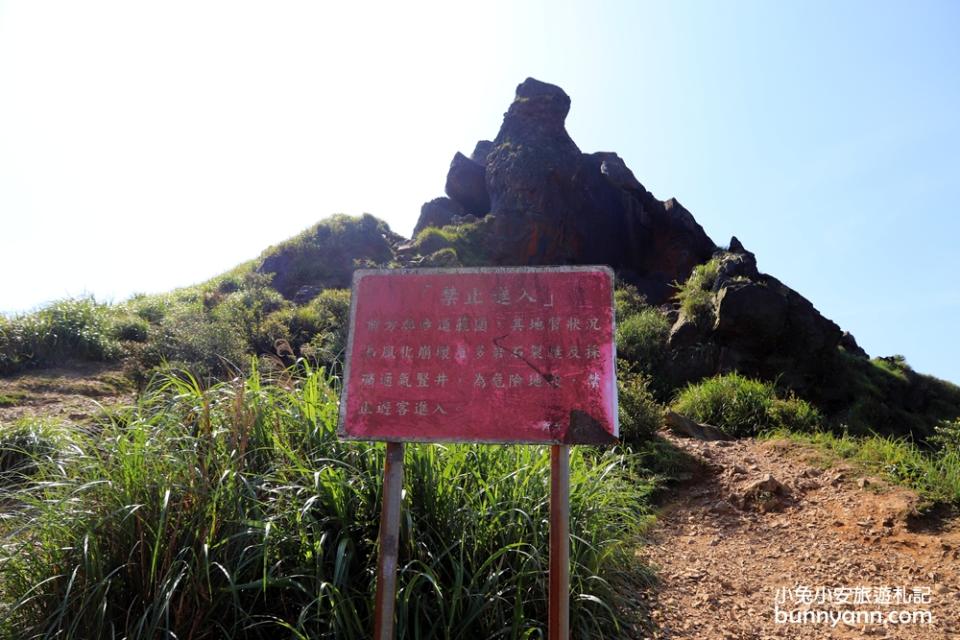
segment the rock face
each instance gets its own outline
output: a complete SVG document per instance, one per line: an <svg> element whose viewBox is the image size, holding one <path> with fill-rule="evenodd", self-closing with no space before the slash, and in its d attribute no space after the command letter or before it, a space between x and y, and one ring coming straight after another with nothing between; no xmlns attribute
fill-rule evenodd
<svg viewBox="0 0 960 640"><path fill-rule="evenodd" d="M689 212L674 200L658 201L642 185L616 153L583 154L565 130L565 119L570 108L570 97L558 87L529 78L520 85L494 141L479 141L470 158L458 153L451 164L446 183L447 195L468 213L481 217L478 237L484 239L477 251L485 264L508 265L608 264L618 271L621 278L633 283L654 303L666 302L672 293L671 283L684 280L695 265L708 259L717 248ZM415 229L437 226L441 219L425 207Z"/></svg>

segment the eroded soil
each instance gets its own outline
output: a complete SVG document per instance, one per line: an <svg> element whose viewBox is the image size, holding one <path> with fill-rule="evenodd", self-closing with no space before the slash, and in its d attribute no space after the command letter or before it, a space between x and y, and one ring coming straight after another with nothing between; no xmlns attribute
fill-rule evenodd
<svg viewBox="0 0 960 640"><path fill-rule="evenodd" d="M46 417L84 423L105 407L132 402L135 394L131 385L119 366L114 364L84 363L34 371L9 377L0 377L0 423L12 423L23 417Z"/></svg>
<svg viewBox="0 0 960 640"><path fill-rule="evenodd" d="M704 639L823 638L886 638L935 639L960 638L960 523L949 518L917 517L918 497L911 491L890 485L810 447L787 441L706 442L665 436L701 463L692 480L675 489L638 554L657 571L660 583L643 597L652 619L659 628L651 637ZM781 610L815 609L889 612L929 610L933 623L883 624L776 623L774 611L778 588L793 588ZM899 587L912 595L914 587L928 594L929 603L900 603L895 589ZM807 596L796 587L809 587L816 599L848 597L847 603L806 604ZM856 587L870 587L858 597L868 602L854 605ZM891 589L891 603L886 603L883 588Z"/></svg>

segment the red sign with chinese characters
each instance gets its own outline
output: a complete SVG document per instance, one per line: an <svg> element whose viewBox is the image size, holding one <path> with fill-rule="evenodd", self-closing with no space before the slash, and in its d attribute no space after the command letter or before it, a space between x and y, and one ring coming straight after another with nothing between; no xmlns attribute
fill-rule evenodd
<svg viewBox="0 0 960 640"><path fill-rule="evenodd" d="M607 267L552 267L544 268L510 268L359 270L354 274L346 372L340 412L340 435L345 438L396 441L451 441L592 444L612 443L617 436L613 293L613 274Z"/></svg>

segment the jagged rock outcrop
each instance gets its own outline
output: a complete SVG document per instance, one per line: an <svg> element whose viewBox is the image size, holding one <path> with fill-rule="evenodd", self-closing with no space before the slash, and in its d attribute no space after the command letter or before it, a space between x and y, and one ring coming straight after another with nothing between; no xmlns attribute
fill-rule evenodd
<svg viewBox="0 0 960 640"><path fill-rule="evenodd" d="M625 279L635 284L654 303L669 300L672 282L685 280L694 266L708 259L717 248L689 212L674 200L659 201L643 187L623 161L614 153L583 154L564 129L571 98L558 87L529 78L520 85L494 141L480 141L469 158L459 153L454 157L446 183L446 194L466 211L480 218L474 259L484 263L502 265L575 264L609 264ZM441 219L433 210L422 213L415 230L437 225ZM483 185L477 178L483 171Z"/></svg>
<svg viewBox="0 0 960 640"><path fill-rule="evenodd" d="M776 377L801 389L822 376L822 369L841 342L842 331L802 296L772 277L758 271L755 257L734 236L727 251L720 251L688 210L673 198L662 201L651 195L616 152L583 153L564 129L571 103L568 95L559 87L529 78L520 84L494 141L480 141L469 157L456 153L446 180L447 198L425 203L415 230L464 222L463 212L478 217L467 238L425 237L409 249L420 254L408 263L421 266L435 261L426 257L443 248L463 263L512 265L605 264L615 268L619 279L634 284L653 305L672 302L675 284L686 280L694 267L715 257L719 264L712 291L711 322L680 316L669 335L677 366L695 377L729 369L769 378ZM843 339L846 351L860 355L852 336Z"/></svg>

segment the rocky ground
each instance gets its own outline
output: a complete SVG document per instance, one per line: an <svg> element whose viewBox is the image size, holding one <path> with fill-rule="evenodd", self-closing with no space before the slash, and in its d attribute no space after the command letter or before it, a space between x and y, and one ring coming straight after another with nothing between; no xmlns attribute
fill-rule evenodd
<svg viewBox="0 0 960 640"><path fill-rule="evenodd" d="M75 363L56 368L45 369L9 377L0 377L0 423L12 423L23 417L40 416L82 422L99 412L104 407L131 402L135 396L132 386L117 364Z"/></svg>
<svg viewBox="0 0 960 640"><path fill-rule="evenodd" d="M652 638L728 639L801 638L884 638L937 639L960 638L960 521L917 514L918 498L913 492L886 484L812 448L791 442L750 440L709 442L667 436L674 444L694 457L700 465L692 480L678 487L666 504L639 555L657 571L659 582L642 603L658 628ZM801 609L794 598L805 600L803 586L820 599L828 588L831 597L881 601L862 604L807 604L805 608L862 611L930 610L933 624L853 624L775 623L774 609L779 588L793 588L781 609ZM917 587L930 604L898 604L898 586L910 594ZM887 604L881 588L889 588L892 602ZM870 587L858 595L856 587Z"/></svg>

